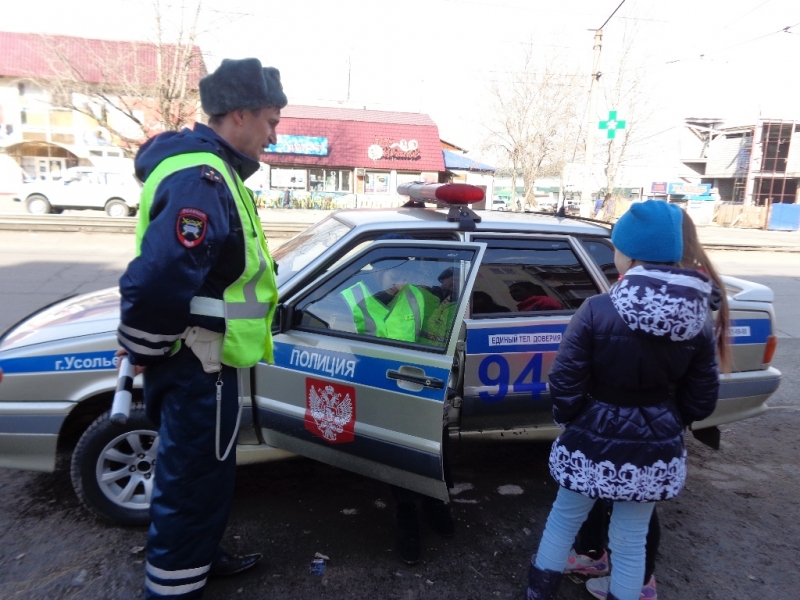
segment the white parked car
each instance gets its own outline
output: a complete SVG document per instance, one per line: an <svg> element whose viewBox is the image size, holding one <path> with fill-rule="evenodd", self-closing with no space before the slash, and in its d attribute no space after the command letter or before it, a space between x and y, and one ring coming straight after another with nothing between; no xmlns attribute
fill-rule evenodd
<svg viewBox="0 0 800 600"><path fill-rule="evenodd" d="M275 364L260 363L250 370L236 452L237 464L283 459L295 453L445 500L448 496L443 474L442 423L446 424L452 443L474 440L554 440L561 431L553 422L547 376L569 321L586 298L605 292L618 279L609 227L550 215L493 212L462 213L459 206L476 201L474 197L459 199L444 186L422 184L455 204L434 210L421 203L396 209L339 211L283 244L275 253L280 301L273 326ZM142 408L142 377L136 377L133 410L124 426L109 421L109 410L118 379L115 367L120 298L116 288L68 298L36 311L0 335L0 468L54 471L58 447L80 437L72 455L72 481L79 498L93 513L115 523L146 524L159 434ZM722 375L718 406L709 418L691 425L697 431L762 414L782 375L770 365L776 344L772 291L761 285L733 278L724 278L731 312L732 373ZM436 308L450 306L445 328L412 342L357 330L352 310L341 294L358 284L374 292L383 289L386 271L432 296L444 293L447 279L449 294ZM522 284L549 298L549 308L533 309L512 296L510 288Z"/></svg>
<svg viewBox="0 0 800 600"><path fill-rule="evenodd" d="M122 217L135 215L138 209L141 186L132 173L109 172L92 167L72 167L66 171L65 176L59 180L36 180L24 183L15 201L25 202L29 213L35 214L59 214L65 209L87 209L104 210L110 217Z"/></svg>

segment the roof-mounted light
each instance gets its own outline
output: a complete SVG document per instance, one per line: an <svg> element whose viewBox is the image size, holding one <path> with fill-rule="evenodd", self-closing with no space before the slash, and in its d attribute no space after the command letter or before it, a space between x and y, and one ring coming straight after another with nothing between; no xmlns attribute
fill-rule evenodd
<svg viewBox="0 0 800 600"><path fill-rule="evenodd" d="M417 200L449 205L465 205L482 201L486 195L483 189L473 185L457 183L441 184L414 182L399 185L397 189L398 194L405 195Z"/></svg>
<svg viewBox="0 0 800 600"><path fill-rule="evenodd" d="M445 206L449 206L448 221L459 223L459 228L466 231L474 231L477 223L481 223L481 218L465 205L484 200L485 195L484 190L476 186L465 184L452 183L448 184L428 184L420 182L413 182L398 186L397 190L399 194L408 196L412 199L403 207L414 208L424 208L423 202L430 202Z"/></svg>

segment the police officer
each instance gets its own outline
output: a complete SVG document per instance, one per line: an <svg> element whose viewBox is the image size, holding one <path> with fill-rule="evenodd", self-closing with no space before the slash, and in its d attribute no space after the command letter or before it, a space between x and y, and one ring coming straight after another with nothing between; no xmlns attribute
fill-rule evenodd
<svg viewBox="0 0 800 600"><path fill-rule="evenodd" d="M201 108L210 116L208 127L197 123L192 130L161 133L142 146L135 160L137 178L144 182L136 237L137 254L120 280L121 318L117 339L139 372L144 371L144 392L147 414L159 428L157 461L151 503L151 525L147 541L146 598L201 598L207 577L237 573L253 566L262 555L232 556L219 547L232 504L235 464L235 447L242 402L249 386L248 369L262 359L272 361L270 325L277 297L273 265L251 194L241 182L257 171L263 148L276 142L275 130L287 101L277 68L263 68L258 59L224 60L217 70L200 81Z"/></svg>
<svg viewBox="0 0 800 600"><path fill-rule="evenodd" d="M380 291L373 294L365 283L359 282L342 291L341 295L351 311L356 332L400 341L417 342L423 329L440 303L438 298L425 288L408 283L407 260L391 260L375 263Z"/></svg>

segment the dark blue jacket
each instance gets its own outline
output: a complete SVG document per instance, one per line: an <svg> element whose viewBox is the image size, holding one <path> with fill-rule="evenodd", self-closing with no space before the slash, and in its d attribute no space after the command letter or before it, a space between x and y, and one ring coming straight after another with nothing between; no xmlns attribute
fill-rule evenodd
<svg viewBox="0 0 800 600"><path fill-rule="evenodd" d="M187 327L196 325L215 331L224 332L224 319L190 314L189 305L194 295L222 299L223 292L244 270L244 242L241 224L233 196L220 174L206 167L193 167L173 174L164 179L156 191L150 211L150 223L142 241L140 255L131 262L120 280L121 306L121 325L117 335L121 344L129 353L133 364L146 365L160 362ZM223 158L244 180L259 169L258 162L238 152L209 127L197 123L193 130L163 133L149 140L139 151L135 160L136 175L143 182L165 158L191 152L209 152ZM181 212L192 208L193 222L201 230L193 229L200 242L189 248L181 236Z"/></svg>
<svg viewBox="0 0 800 600"><path fill-rule="evenodd" d="M708 303L714 291L707 277L695 271L648 265L632 269L607 293L587 299L572 319L548 377L555 421L566 429L553 445L550 461L551 474L561 485L585 495L616 500L654 501L672 498L682 489L685 478L684 428L694 421L709 417L716 405L719 386L713 327Z"/></svg>

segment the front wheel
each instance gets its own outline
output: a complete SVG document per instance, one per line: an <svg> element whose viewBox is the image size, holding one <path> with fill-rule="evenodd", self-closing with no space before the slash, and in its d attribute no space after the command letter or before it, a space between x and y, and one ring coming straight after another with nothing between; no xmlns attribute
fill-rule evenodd
<svg viewBox="0 0 800 600"><path fill-rule="evenodd" d="M115 524L126 525L144 525L149 523L149 507L153 488L158 439L156 428L146 416L143 405L139 402L131 407L130 415L125 425L118 425L110 422L108 411L99 417L82 435L72 456L71 475L73 486L79 499L88 510L100 518Z"/></svg>
<svg viewBox="0 0 800 600"><path fill-rule="evenodd" d="M120 218L128 216L130 214L130 210L127 204L120 200L110 200L105 207L105 211L109 217Z"/></svg>
<svg viewBox="0 0 800 600"><path fill-rule="evenodd" d="M27 198L26 205L28 212L32 214L50 214L52 209L51 205L46 197L40 194L33 194Z"/></svg>

